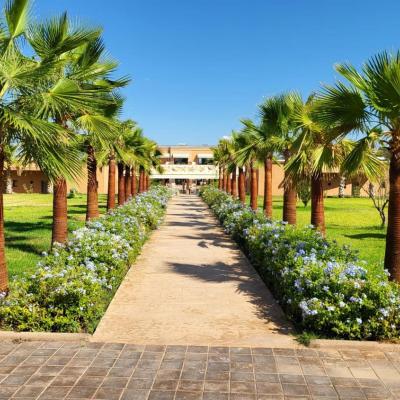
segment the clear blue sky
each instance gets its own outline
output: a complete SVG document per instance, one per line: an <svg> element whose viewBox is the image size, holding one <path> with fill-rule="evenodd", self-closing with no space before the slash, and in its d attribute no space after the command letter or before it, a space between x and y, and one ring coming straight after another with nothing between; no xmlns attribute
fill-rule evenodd
<svg viewBox="0 0 400 400"><path fill-rule="evenodd" d="M36 0L34 7L35 17L45 17L65 10L82 21L102 25L108 51L121 62L121 75L131 75L133 82L123 93L127 98L123 117L136 119L148 135L162 144L186 143L191 144L214 144L222 136L240 127L239 119L243 117L256 117L257 106L265 96L292 89L299 90L305 97L321 84L333 82L335 75L333 64L338 61L349 61L358 66L368 57L383 49L396 50L400 47L400 2L395 0L123 0Z"/></svg>

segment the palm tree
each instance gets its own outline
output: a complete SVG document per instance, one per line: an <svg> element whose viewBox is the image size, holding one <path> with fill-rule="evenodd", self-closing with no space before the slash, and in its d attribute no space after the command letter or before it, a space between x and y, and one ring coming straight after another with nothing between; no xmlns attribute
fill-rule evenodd
<svg viewBox="0 0 400 400"><path fill-rule="evenodd" d="M228 192L228 171L229 149L229 140L226 136L220 140L218 144L213 150L213 154L214 162L218 164L219 168L219 188L224 191Z"/></svg>
<svg viewBox="0 0 400 400"><path fill-rule="evenodd" d="M288 162L293 152L293 145L298 133L296 116L302 108L302 100L300 95L294 92L290 92L268 98L260 107L262 123L259 148L265 147L265 152L268 156L265 160L266 169L265 173L266 181L265 206L267 215L272 212L272 152L283 154L285 164ZM283 221L296 225L296 206L297 202L296 181L286 174L283 184L284 188L283 209Z"/></svg>
<svg viewBox="0 0 400 400"><path fill-rule="evenodd" d="M220 146L216 145L218 146L216 146L212 148L213 154L213 160L214 164L218 167L218 189L221 190L223 189L223 152Z"/></svg>
<svg viewBox="0 0 400 400"><path fill-rule="evenodd" d="M87 195L87 206L86 221L99 216L98 206L97 177L97 168L96 151L100 151L104 148L109 148L110 144L117 139L119 126L115 121L115 117L121 108L122 104L122 100L119 96L116 90L126 85L130 81L125 78L117 80L112 80L111 75L115 70L118 64L104 57L104 46L99 38L90 42L86 45L81 57L79 67L87 69L96 69L96 74L88 75L83 83L89 86L97 94L98 98L102 103L103 107L91 112L87 112L75 120L76 125L83 136L83 143L87 156L87 170L88 174ZM130 193L125 191L125 196ZM127 180L129 183L129 176Z"/></svg>
<svg viewBox="0 0 400 400"><path fill-rule="evenodd" d="M117 163L118 177L118 205L122 206L125 202L125 181L124 170L125 172L124 164L121 160Z"/></svg>
<svg viewBox="0 0 400 400"><path fill-rule="evenodd" d="M239 200L243 203L241 204L245 204L246 196L246 189L245 184L246 180L245 171L243 167L244 166L238 166L238 192Z"/></svg>
<svg viewBox="0 0 400 400"><path fill-rule="evenodd" d="M131 167L128 165L126 165L125 168L125 201L126 201L132 197L132 191L131 174L130 176L131 171Z"/></svg>
<svg viewBox="0 0 400 400"><path fill-rule="evenodd" d="M125 157L125 141L124 137L127 128L126 126L127 122L118 122L118 134L113 141L107 143L107 147L97 153L98 162L103 166L108 165L108 179L107 202L107 210L115 208L116 202L115 196L116 196L115 188L116 180L117 164L121 166L122 171L126 170L121 160ZM125 199L125 190L119 194L123 195L122 201L120 205L124 203ZM125 183L124 176L122 175L124 190L125 189ZM118 178L118 185L120 181Z"/></svg>
<svg viewBox="0 0 400 400"><path fill-rule="evenodd" d="M376 131L384 143L390 158L389 175L390 188L389 193L388 218L385 258L385 267L390 273L391 279L400 282L400 156L400 97L398 87L400 75L400 52L393 54L383 52L368 60L360 71L348 64L337 64L336 69L342 76L348 80L349 84L339 82L332 86L328 86L317 96L316 117L323 127L330 127L338 138L349 132L367 132L373 127L378 127ZM362 160L362 146L358 146L349 156L346 162L354 168L358 166ZM373 173L377 165L376 160L370 160L368 169Z"/></svg>
<svg viewBox="0 0 400 400"><path fill-rule="evenodd" d="M259 129L254 122L248 119L245 119L241 121L243 123L244 127L240 133L235 137L235 145L236 149L235 154L235 161L240 168L246 167L250 172L250 205L253 210L258 210L258 184L257 165L260 155L258 147L256 146L257 140L257 134ZM243 174L242 179L243 181Z"/></svg>
<svg viewBox="0 0 400 400"><path fill-rule="evenodd" d="M57 17L32 26L28 32L27 37L30 44L40 58L41 64L56 64L56 69L48 80L48 90L45 96L42 96L42 103L38 113L42 118L54 121L65 129L73 131L77 134L106 125L101 120L105 109L115 100L106 96L110 89L98 80L104 77L111 65L100 66L97 61L104 49L99 35L100 31L96 29L85 28L80 26L74 27L69 21L66 14ZM54 181L53 224L53 242L65 242L67 238L67 219L66 176L60 175ZM81 145L87 153L88 165L88 180L91 188L98 183L95 181L96 163L93 146L89 146L82 140ZM88 197L93 197L92 193L88 190Z"/></svg>
<svg viewBox="0 0 400 400"><path fill-rule="evenodd" d="M47 60L39 60L35 57L24 55L19 46L21 38L25 37L28 25L29 4L27 0L15 0L6 2L0 36L0 100L1 104L0 123L1 138L0 146L0 291L8 291L8 277L4 249L4 221L3 206L4 166L6 149L11 144L18 143L18 157L25 162L34 161L49 172L61 174L67 174L73 170L75 163L65 157L64 144L69 142L69 133L63 128L42 117L36 110L40 108L49 91L49 82L56 72L56 64ZM45 45L34 48L36 55L40 55L39 51L46 51ZM61 49L52 49L54 55Z"/></svg>
<svg viewBox="0 0 400 400"><path fill-rule="evenodd" d="M115 194L116 172L116 159L114 151L110 151L108 163L108 180L107 201L107 211L111 210L111 209L115 208Z"/></svg>
<svg viewBox="0 0 400 400"><path fill-rule="evenodd" d="M151 139L145 138L145 148L146 150L145 155L147 162L145 165L145 191L149 190L150 186L150 175L152 170L156 170L161 173L163 169L162 168L160 158L161 154L162 154L158 147L157 143Z"/></svg>
<svg viewBox="0 0 400 400"><path fill-rule="evenodd" d="M292 155L289 160L285 165L285 175L292 181L307 181L311 182L311 224L325 236L326 232L324 208L324 178L330 174L339 172L351 145L351 141L338 138L333 129L324 128L318 123L315 98L312 94L304 105L300 107L296 118L301 131L297 138L292 144Z"/></svg>

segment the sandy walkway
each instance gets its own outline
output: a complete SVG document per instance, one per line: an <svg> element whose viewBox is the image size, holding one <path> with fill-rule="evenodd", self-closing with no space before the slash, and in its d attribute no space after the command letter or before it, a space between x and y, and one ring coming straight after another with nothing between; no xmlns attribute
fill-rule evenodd
<svg viewBox="0 0 400 400"><path fill-rule="evenodd" d="M233 242L223 232L203 202L196 196L179 196L171 200L164 225L153 234L136 263L130 270L127 275L93 337L94 341L119 342L141 344L171 344L257 346L284 346L293 345L293 341L287 334L289 327L279 307L255 271Z"/></svg>

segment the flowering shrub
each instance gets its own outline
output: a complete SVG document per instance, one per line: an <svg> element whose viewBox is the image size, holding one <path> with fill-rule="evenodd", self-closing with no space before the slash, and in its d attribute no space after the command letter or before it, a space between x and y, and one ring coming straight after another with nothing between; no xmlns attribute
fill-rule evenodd
<svg viewBox="0 0 400 400"><path fill-rule="evenodd" d="M35 274L16 279L11 283L10 294L0 300L0 328L24 331L93 332L131 264L138 254L150 231L156 228L162 220L170 193L165 187L154 187L147 192L139 195L128 203L111 211L102 217L90 222L84 227L73 232L71 239L66 245L55 245L50 255L44 254L43 260L39 262Z"/></svg>
<svg viewBox="0 0 400 400"><path fill-rule="evenodd" d="M201 192L201 196L214 212L228 233L240 244L259 273L280 303L288 316L299 328L325 336L355 339L383 339L398 338L400 334L400 294L399 285L388 281L388 272L384 271L380 274L368 270L364 261L358 260L356 255L347 247L341 247L336 242L327 240L311 227L299 228L287 225L281 221L271 221L260 212L254 212L222 191L212 187L206 187Z"/></svg>

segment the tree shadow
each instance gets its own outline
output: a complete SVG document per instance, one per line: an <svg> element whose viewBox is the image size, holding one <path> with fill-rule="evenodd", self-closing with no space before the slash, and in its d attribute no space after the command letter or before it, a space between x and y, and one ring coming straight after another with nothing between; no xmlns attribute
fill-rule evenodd
<svg viewBox="0 0 400 400"><path fill-rule="evenodd" d="M201 228L204 227L208 227L211 225L210 224L205 222L201 222L201 221L196 219L196 220L180 221L172 220L168 221L168 219L165 224L167 226L186 227L197 227Z"/></svg>
<svg viewBox="0 0 400 400"><path fill-rule="evenodd" d="M5 228L7 232L29 232L39 230L45 230L51 228L52 225L51 220L49 222L49 217L42 217L39 219L45 219L48 221L46 222L25 222L21 221L21 222L5 220ZM25 238L28 239L28 237Z"/></svg>
<svg viewBox="0 0 400 400"><path fill-rule="evenodd" d="M379 233L367 232L369 233L352 234L348 234L343 236L353 239L358 239L360 240L365 239L369 239L373 238L378 239L384 239L386 238L386 234L384 233Z"/></svg>
<svg viewBox="0 0 400 400"><path fill-rule="evenodd" d="M287 334L293 332L293 328L285 316L282 310L257 273L248 263L249 262L242 256L232 263L219 262L210 264L192 264L172 262L168 263L169 266L175 273L188 276L201 281L217 283L235 282L236 286L236 292L247 295L246 300L256 307L256 313L257 317L264 319L266 324L272 322L276 326L272 331Z"/></svg>
<svg viewBox="0 0 400 400"><path fill-rule="evenodd" d="M179 235L180 239L181 238L192 240L197 240L198 242L197 246L204 248L217 247L231 249L233 250L238 249L237 245L230 239L221 234L221 236L213 234L204 234L204 233L200 235Z"/></svg>

